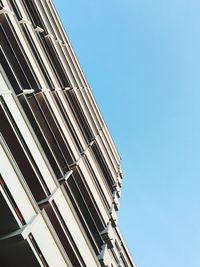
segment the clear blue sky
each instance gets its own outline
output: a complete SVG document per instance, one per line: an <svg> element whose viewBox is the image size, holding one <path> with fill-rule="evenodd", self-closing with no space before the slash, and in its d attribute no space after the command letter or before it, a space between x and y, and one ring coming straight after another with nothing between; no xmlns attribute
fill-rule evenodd
<svg viewBox="0 0 200 267"><path fill-rule="evenodd" d="M84 0L53 0L64 24L82 67L121 155L123 168L125 174L121 202L121 210L119 214L119 223L130 250L138 267L200 267L200 261L200 1L194 0Z"/></svg>

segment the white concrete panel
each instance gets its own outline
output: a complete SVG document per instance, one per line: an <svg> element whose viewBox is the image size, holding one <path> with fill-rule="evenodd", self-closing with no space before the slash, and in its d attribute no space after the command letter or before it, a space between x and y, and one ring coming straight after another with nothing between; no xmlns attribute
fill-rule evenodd
<svg viewBox="0 0 200 267"><path fill-rule="evenodd" d="M102 189L107 200L109 204L110 206L112 202L112 196L108 187L105 183L104 179L98 169L90 150L88 150L86 154L87 157L91 165L91 167L93 170Z"/></svg>
<svg viewBox="0 0 200 267"><path fill-rule="evenodd" d="M80 143L83 148L84 151L86 148L86 143L79 128L71 111L70 110L70 109L63 95L63 92L61 90L57 90L58 95L62 103L62 104L65 109L70 120L77 135L77 139L78 138Z"/></svg>
<svg viewBox="0 0 200 267"><path fill-rule="evenodd" d="M61 117L55 104L50 93L49 92L45 92L45 95L51 107L58 122L61 127L62 130L67 141L75 159L76 160L78 159L79 155L74 143L74 142L69 131L66 126L64 121Z"/></svg>
<svg viewBox="0 0 200 267"><path fill-rule="evenodd" d="M43 89L46 86L39 70L30 50L30 49L27 44L20 28L14 16L8 14L11 24L12 22L13 29L15 33L18 37L20 41L20 45L23 47L24 51L25 52L27 57L26 57L29 61L32 68L34 72L42 87ZM27 89L29 89L28 87Z"/></svg>
<svg viewBox="0 0 200 267"><path fill-rule="evenodd" d="M38 245L44 256L50 267L64 267L68 266L61 253L49 229L41 215L39 214L32 224L31 223L30 228L29 230L32 234L37 242Z"/></svg>
<svg viewBox="0 0 200 267"><path fill-rule="evenodd" d="M108 154L111 164L112 164L115 171L116 174L118 171L119 165L116 160L114 156L111 151L110 147L105 137L105 135L102 129L100 132L100 138L103 145L105 149L107 154Z"/></svg>
<svg viewBox="0 0 200 267"><path fill-rule="evenodd" d="M28 222L32 220L36 213L36 211L32 204L31 205L30 199L24 189L19 179L18 175L11 164L11 160L6 154L4 149L0 143L0 172L6 184L16 203L18 207L26 222Z"/></svg>
<svg viewBox="0 0 200 267"><path fill-rule="evenodd" d="M79 251L83 258L86 264L86 266L90 266L92 267L99 266L99 264L96 258L91 249L90 249L86 240L84 237L82 230L79 225L80 222L78 222L74 215L74 212L72 212L72 209L66 199L63 195L61 191L55 195L54 200L57 206L60 211L65 222L77 246Z"/></svg>
<svg viewBox="0 0 200 267"><path fill-rule="evenodd" d="M39 40L38 39L37 35L34 30L32 25L27 25L27 29L28 29L31 36L35 44L35 46L36 46L43 63L45 68L46 68L48 74L51 79L51 80L53 83L54 87L59 87L59 85L57 81L57 78L56 78L51 66L50 65L46 55L43 51L42 47Z"/></svg>
<svg viewBox="0 0 200 267"><path fill-rule="evenodd" d="M91 178L89 173L88 172L82 159L80 159L79 163L79 167L83 175L86 179L87 184L90 189L91 192L93 197L94 198L96 203L98 207L101 212L102 217L106 225L109 220L108 214L106 210L106 208L103 204L102 199L101 199L99 194Z"/></svg>
<svg viewBox="0 0 200 267"><path fill-rule="evenodd" d="M99 147L104 159L105 159L105 161L107 164L109 170L110 170L113 180L116 181L117 176L115 172L111 161L110 160L110 159L107 154L105 148L102 143L100 136L99 135L96 139L96 141L99 146Z"/></svg>
<svg viewBox="0 0 200 267"><path fill-rule="evenodd" d="M22 114L19 109L12 95L4 95L3 97L20 131L26 143L29 148L34 159L46 183L51 193L55 190L56 186L56 185L48 168L34 139L24 119L23 118Z"/></svg>
<svg viewBox="0 0 200 267"><path fill-rule="evenodd" d="M86 104L80 91L81 90L74 90L75 93L78 100L79 104L83 111L87 119L87 122L91 129L95 137L96 133L97 135L97 130L95 126L93 119L92 121L92 116L88 109L87 105Z"/></svg>

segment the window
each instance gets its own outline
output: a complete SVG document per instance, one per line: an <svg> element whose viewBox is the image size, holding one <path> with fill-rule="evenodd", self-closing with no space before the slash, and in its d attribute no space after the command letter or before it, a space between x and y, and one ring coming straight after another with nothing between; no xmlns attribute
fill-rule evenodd
<svg viewBox="0 0 200 267"><path fill-rule="evenodd" d="M22 225L25 225L26 223L17 205L16 206L16 201L15 203L14 199L11 194L4 180L1 175L0 173L0 185L2 188L14 210L16 214L20 221L21 221ZM6 216L3 216L4 220ZM1 214L3 215L2 212Z"/></svg>
<svg viewBox="0 0 200 267"><path fill-rule="evenodd" d="M45 184L41 175L30 153L30 152L23 141L22 137L17 135L17 132L19 135L19 132L15 123L12 119L11 115L10 114L4 102L3 107L0 104L0 119L1 133L9 148L22 174L32 192L33 196L35 197L36 201L38 201L46 197L46 192L48 195L48 190L46 184ZM24 149L26 150L26 154L25 155ZM12 122L12 127L10 121L10 119ZM27 155L27 153L30 157L29 159ZM45 188L47 192L44 191L44 187ZM14 132L13 128L14 126L15 130ZM43 186L42 188L41 184L42 182ZM23 148L22 146L23 143Z"/></svg>
<svg viewBox="0 0 200 267"><path fill-rule="evenodd" d="M21 12L20 11L17 5L15 0L9 0L9 1L14 12L18 20L21 20L22 18Z"/></svg>
<svg viewBox="0 0 200 267"><path fill-rule="evenodd" d="M77 98L74 93L73 90L69 90L64 92L70 106L74 115L77 120L79 126L83 135L84 136L87 143L89 144L94 137L89 126L87 122L87 120L78 102Z"/></svg>
<svg viewBox="0 0 200 267"><path fill-rule="evenodd" d="M42 207L40 208L44 208L61 242L72 264L72 266L81 267L86 267L86 266L69 232L56 205L54 201L52 201L52 205L48 202L47 202L40 206ZM62 228L61 226L62 223Z"/></svg>
<svg viewBox="0 0 200 267"><path fill-rule="evenodd" d="M24 24L22 24L22 29L30 47L34 57L38 64L40 69L40 71L42 74L48 88L53 89L53 84L51 79L45 67L44 63L43 63L39 53L29 32L26 25Z"/></svg>
<svg viewBox="0 0 200 267"><path fill-rule="evenodd" d="M0 29L1 41L0 41L2 46L3 52L8 60L9 64L10 64L22 87L22 88L27 89L36 89L41 88L41 86L36 76L35 75L33 70L27 58L25 58L24 53L17 36L14 35L13 31L10 27L8 22L8 18L4 16L2 16Z"/></svg>
<svg viewBox="0 0 200 267"><path fill-rule="evenodd" d="M36 5L33 0L28 0L30 1L24 0L22 0L23 3L26 11L34 27L38 27L42 28L47 34L47 31L42 19L40 13L39 13L37 8Z"/></svg>
<svg viewBox="0 0 200 267"><path fill-rule="evenodd" d="M49 37L45 37L43 33L38 33L38 36L45 52L48 58L52 68L53 69L58 81L59 81L61 89L62 88L69 87L69 83L67 75L63 67L61 61L60 63L59 57L56 52L52 44L52 42L50 38Z"/></svg>
<svg viewBox="0 0 200 267"><path fill-rule="evenodd" d="M38 121L38 119L34 111L26 97L24 95L20 95L18 98L26 114L41 145L50 164L57 178L61 178L64 174L55 156L52 148L52 144L49 143L50 140L47 140L45 135L44 135L42 130Z"/></svg>
<svg viewBox="0 0 200 267"><path fill-rule="evenodd" d="M103 246L103 241L100 234L95 222L95 220L92 215L83 196L74 179L73 175L71 175L69 179L68 177L67 184L64 184L65 189L68 194L74 208L85 231L86 234L92 246L94 251L97 256L100 252L102 244Z"/></svg>

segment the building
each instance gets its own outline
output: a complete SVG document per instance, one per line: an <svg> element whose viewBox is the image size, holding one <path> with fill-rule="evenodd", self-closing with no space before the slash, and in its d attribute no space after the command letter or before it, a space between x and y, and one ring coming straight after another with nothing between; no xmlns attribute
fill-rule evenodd
<svg viewBox="0 0 200 267"><path fill-rule="evenodd" d="M91 91L57 15L51 0L0 0L0 136L0 267L25 266L33 267L38 266L61 267L65 266L82 267L98 267L102 266L113 267L135 267L118 228L117 217L122 178L119 155L93 97Z"/></svg>

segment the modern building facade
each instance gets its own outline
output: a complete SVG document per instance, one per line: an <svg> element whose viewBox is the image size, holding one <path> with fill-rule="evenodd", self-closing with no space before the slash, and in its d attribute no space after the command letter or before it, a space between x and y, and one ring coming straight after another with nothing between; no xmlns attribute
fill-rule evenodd
<svg viewBox="0 0 200 267"><path fill-rule="evenodd" d="M118 227L117 218L122 179L119 155L93 97L91 91L57 15L51 0L0 0L0 266L5 267L16 266L33 267L37 266L64 267L98 267L102 266L113 267L135 267Z"/></svg>

